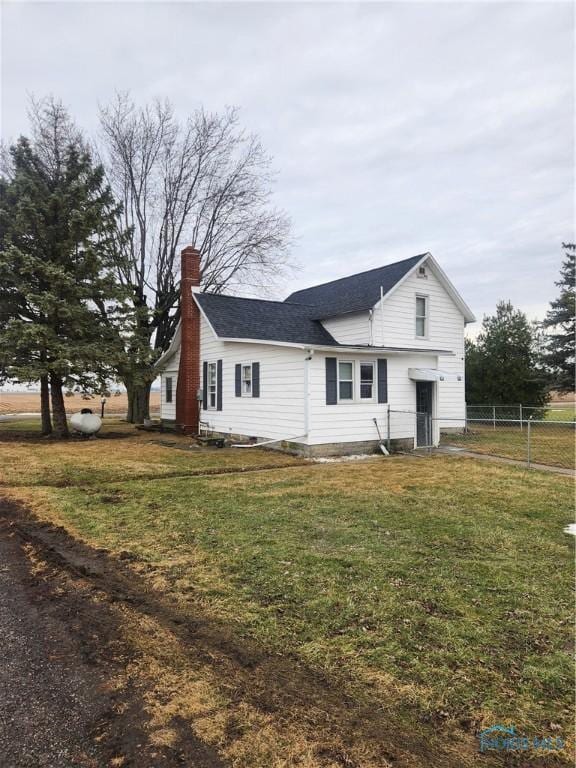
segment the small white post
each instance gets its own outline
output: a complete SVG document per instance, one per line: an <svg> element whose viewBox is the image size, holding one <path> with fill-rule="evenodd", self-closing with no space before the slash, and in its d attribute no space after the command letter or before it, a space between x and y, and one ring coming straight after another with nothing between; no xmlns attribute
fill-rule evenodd
<svg viewBox="0 0 576 768"><path fill-rule="evenodd" d="M523 407L521 402L519 405L520 424L520 428L522 432L523 430Z"/></svg>
<svg viewBox="0 0 576 768"><path fill-rule="evenodd" d="M527 421L527 467L530 468L531 466L531 421L532 417L531 415Z"/></svg>

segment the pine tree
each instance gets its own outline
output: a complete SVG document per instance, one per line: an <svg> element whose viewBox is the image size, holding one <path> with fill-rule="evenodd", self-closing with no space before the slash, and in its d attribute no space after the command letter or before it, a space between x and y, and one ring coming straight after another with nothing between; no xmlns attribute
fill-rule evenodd
<svg viewBox="0 0 576 768"><path fill-rule="evenodd" d="M100 390L121 352L118 344L123 295L115 281L111 258L116 236L116 221L119 211L104 180L103 168L94 165L89 153L60 105L48 102L37 114L39 121L34 142L22 137L10 150L9 172L0 182L0 359L0 368L7 377L22 382L41 382L43 432L50 433L51 427L47 396L49 383L55 437L68 436L63 393L63 386L89 391Z"/></svg>
<svg viewBox="0 0 576 768"><path fill-rule="evenodd" d="M483 359L479 347L473 339L465 338L465 372L466 402L472 404L481 404L483 396L482 388L483 374L482 365Z"/></svg>
<svg viewBox="0 0 576 768"><path fill-rule="evenodd" d="M514 308L510 302L501 301L497 304L495 316L484 316L482 330L475 342L468 342L466 364L466 398L468 403L478 404L505 405L520 403L536 406L544 405L547 399L548 381L540 367L537 346L538 330L529 323L524 313Z"/></svg>
<svg viewBox="0 0 576 768"><path fill-rule="evenodd" d="M545 362L551 371L553 378L553 385L559 392L573 392L575 387L575 378L576 374L575 361L576 313L576 244L572 243L562 244L565 251L565 258L560 271L560 279L556 284L560 289L560 295L556 300L552 301L543 326L553 331L548 335L547 346L547 352L544 357Z"/></svg>

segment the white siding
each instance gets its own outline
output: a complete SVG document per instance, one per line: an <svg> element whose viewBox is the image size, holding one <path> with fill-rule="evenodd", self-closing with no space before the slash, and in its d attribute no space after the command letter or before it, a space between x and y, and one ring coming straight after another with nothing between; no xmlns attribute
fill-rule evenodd
<svg viewBox="0 0 576 768"><path fill-rule="evenodd" d="M366 345L370 343L370 323L369 312L352 313L322 320L322 324L338 343L352 345L356 344L361 345Z"/></svg>
<svg viewBox="0 0 576 768"><path fill-rule="evenodd" d="M337 356L341 359L370 360L385 357L388 362L388 398L391 411L391 439L414 437L415 383L408 378L408 368L439 368L462 375L462 382L437 382L434 386L434 413L441 418L464 418L465 406L464 383L464 317L438 279L428 266L426 280L412 274L384 303L384 319L379 304L375 307L373 322L373 345L382 346L451 350L454 356L410 352L382 355L352 352L344 354L316 352L307 365L305 350L281 346L220 341L201 317L201 362L222 360L222 410L202 410L201 419L217 432L273 439L288 439L303 436L309 424L309 437L297 440L314 445L376 440L377 434L373 419L377 418L385 437L388 404L355 402L326 406L325 357ZM362 312L325 320L324 325L340 343L366 345L370 340L369 312ZM235 364L244 362L260 362L260 398L235 397ZM179 355L176 351L162 373L162 395L161 414L164 419L175 419L176 385ZM428 332L426 338L417 338L415 328L415 294L428 296ZM165 376L174 376L173 404L165 404ZM306 387L310 394L306 408Z"/></svg>
<svg viewBox="0 0 576 768"><path fill-rule="evenodd" d="M451 350L455 356L439 356L437 365L440 369L463 376L461 382L437 382L438 396L435 412L439 417L452 418L463 418L465 414L464 361L464 318L460 310L427 264L427 278L421 279L414 272L398 287L390 297L384 299L384 322L374 320L374 343L395 346ZM417 294L426 295L428 299L428 332L426 338L417 337L415 327L415 300ZM375 318L381 317L380 303L375 310Z"/></svg>
<svg viewBox="0 0 576 768"><path fill-rule="evenodd" d="M290 438L302 435L305 431L304 362L304 350L272 345L229 342L223 342L216 338L202 317L201 334L201 362L222 359L222 410L202 410L200 418L218 432L245 435L271 439ZM244 362L260 362L260 397L235 397L235 364Z"/></svg>
<svg viewBox="0 0 576 768"><path fill-rule="evenodd" d="M160 413L161 419L172 421L176 419L176 391L178 371L179 359L180 355L178 350L169 360L166 367L162 372L161 377L161 398ZM172 403L166 403L166 377L172 377Z"/></svg>
<svg viewBox="0 0 576 768"><path fill-rule="evenodd" d="M373 419L377 418L383 438L387 437L387 404L355 402L326 405L326 389L325 358L336 356L329 353L315 353L310 366L310 443L315 445L329 443L365 441L379 439ZM391 439L413 437L415 425L414 413L415 403L415 383L408 378L408 367L436 367L436 358L428 355L405 354L399 355L356 355L352 354L338 354L338 360L371 360L381 356L387 358L388 378L388 399L391 410Z"/></svg>

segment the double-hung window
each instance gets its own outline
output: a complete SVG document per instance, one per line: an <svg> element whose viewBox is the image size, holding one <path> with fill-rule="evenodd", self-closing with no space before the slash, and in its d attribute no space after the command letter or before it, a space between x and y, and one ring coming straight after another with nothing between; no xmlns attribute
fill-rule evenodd
<svg viewBox="0 0 576 768"><path fill-rule="evenodd" d="M241 384L241 388L242 396L251 397L252 395L252 364L251 363L247 364L242 364Z"/></svg>
<svg viewBox="0 0 576 768"><path fill-rule="evenodd" d="M170 376L165 378L165 403L173 403L173 377Z"/></svg>
<svg viewBox="0 0 576 768"><path fill-rule="evenodd" d="M388 398L387 385L387 359L372 360L362 358L352 359L341 359L327 356L325 359L326 405L335 405L339 403L364 403L365 405L379 403L386 403ZM240 390L240 365L237 369L237 383L238 393Z"/></svg>
<svg viewBox="0 0 576 768"><path fill-rule="evenodd" d="M366 362L360 361L359 366L359 392L361 400L372 400L374 396L375 366L375 362Z"/></svg>
<svg viewBox="0 0 576 768"><path fill-rule="evenodd" d="M217 362L207 362L207 405L208 409L216 409L217 405Z"/></svg>
<svg viewBox="0 0 576 768"><path fill-rule="evenodd" d="M338 361L338 397L339 401L352 401L354 398L354 363L351 361Z"/></svg>
<svg viewBox="0 0 576 768"><path fill-rule="evenodd" d="M428 333L428 297L416 295L416 337L426 337Z"/></svg>

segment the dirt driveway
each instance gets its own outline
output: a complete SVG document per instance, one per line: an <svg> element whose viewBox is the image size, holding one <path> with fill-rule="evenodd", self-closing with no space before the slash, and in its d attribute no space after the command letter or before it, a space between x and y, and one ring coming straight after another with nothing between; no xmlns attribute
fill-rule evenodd
<svg viewBox="0 0 576 768"><path fill-rule="evenodd" d="M148 719L137 681L123 680L123 685L118 685L131 652L119 639L116 615L105 601L90 598L91 587L69 572L59 569L56 564L39 563L35 550L19 524L19 508L0 498L0 624L2 631L0 674L0 764L5 768L77 768L129 767L152 768L191 765L200 768L225 765L209 748L196 740L191 732L182 732L181 744L156 747L148 743L145 731Z"/></svg>

